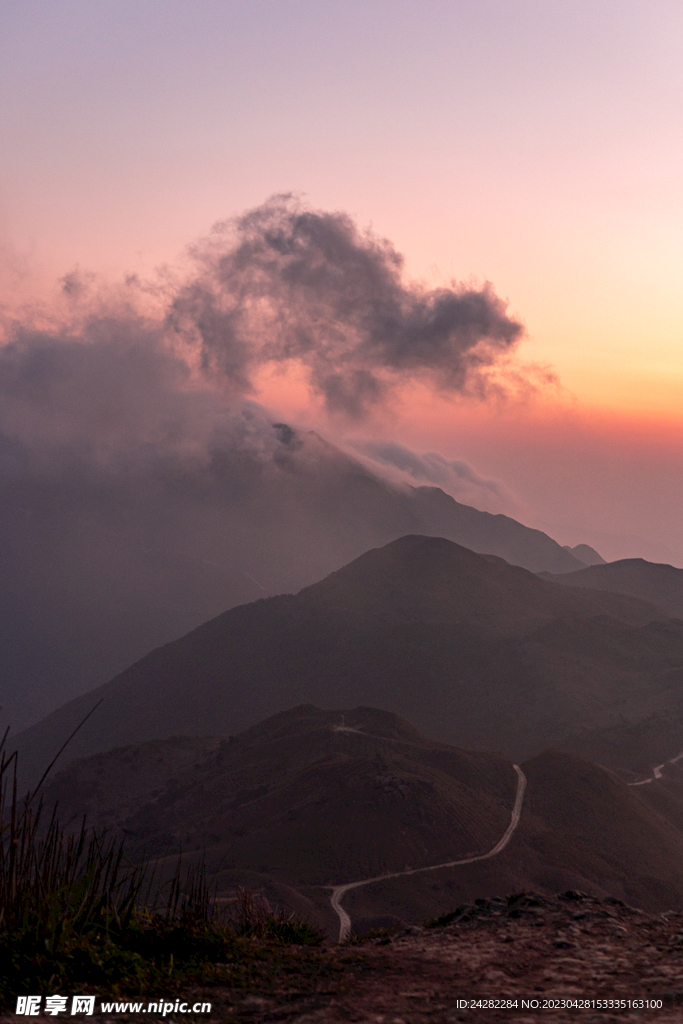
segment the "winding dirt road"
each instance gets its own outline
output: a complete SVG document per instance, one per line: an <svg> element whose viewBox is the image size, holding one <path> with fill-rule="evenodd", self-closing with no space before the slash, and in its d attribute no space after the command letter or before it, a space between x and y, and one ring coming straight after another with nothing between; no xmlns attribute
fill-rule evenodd
<svg viewBox="0 0 683 1024"><path fill-rule="evenodd" d="M344 942L351 934L351 918L341 905L341 901L347 892L379 881L468 864L489 859L500 853L508 844L519 823L527 779L520 767L514 763L513 767L517 775L517 791L509 825L501 838L492 849L481 855L398 872L389 873L333 887L330 897L330 902L340 921L339 943Z"/></svg>
<svg viewBox="0 0 683 1024"><path fill-rule="evenodd" d="M655 780L662 778L662 771L666 766L668 764L674 764L683 758L683 751L675 757L659 765L653 767L652 772L652 776L639 781L627 783L630 786L639 786L652 783Z"/></svg>
<svg viewBox="0 0 683 1024"><path fill-rule="evenodd" d="M521 768L516 763L513 767L517 775L517 791L509 825L502 837L494 847L486 853L476 856L434 865L381 875L346 884L331 887L330 903L340 921L339 943L343 942L350 936L352 923L348 914L340 903L347 892L380 881L436 870L455 867L492 858L498 854L507 846L519 823L527 780ZM653 767L651 777L627 784L630 786L642 786L662 778L662 770L669 764L673 765L683 758L683 751L675 757L659 765ZM346 726L342 717L342 725L333 727L334 731L362 733L362 731Z"/></svg>

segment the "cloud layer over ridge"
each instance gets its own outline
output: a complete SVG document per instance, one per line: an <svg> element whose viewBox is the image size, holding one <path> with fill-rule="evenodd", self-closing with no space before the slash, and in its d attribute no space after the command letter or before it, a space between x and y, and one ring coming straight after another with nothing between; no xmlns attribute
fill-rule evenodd
<svg viewBox="0 0 683 1024"><path fill-rule="evenodd" d="M401 258L390 244L358 229L347 215L312 211L290 197L276 197L255 210L219 226L192 250L192 263L182 276L148 285L133 281L118 290L98 288L85 274L71 273L64 279L61 307L3 315L4 342L0 346L0 670L5 681L3 715L20 724L107 678L141 655L232 605L306 585L370 547L411 529L410 514L380 477L312 434L295 430L254 401L256 375L263 366L302 366L312 389L330 413L357 420L412 378L451 394L487 393L498 361L513 350L523 331L489 286L430 289L403 281Z"/></svg>

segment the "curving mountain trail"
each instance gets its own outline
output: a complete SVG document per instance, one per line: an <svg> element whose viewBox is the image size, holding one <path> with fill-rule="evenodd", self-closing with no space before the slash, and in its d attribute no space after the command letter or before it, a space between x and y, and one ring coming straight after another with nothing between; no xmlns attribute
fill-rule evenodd
<svg viewBox="0 0 683 1024"><path fill-rule="evenodd" d="M341 905L341 901L347 892L380 881L412 875L420 873L459 866L489 859L497 855L507 846L519 823L527 779L520 767L514 763L513 767L517 775L517 790L509 824L504 834L494 847L484 854L429 866L385 874L333 887L329 902L340 920L339 943L343 942L349 937L351 930L351 918Z"/></svg>
<svg viewBox="0 0 683 1024"><path fill-rule="evenodd" d="M675 757L659 765L653 767L651 776L642 780L628 783L629 786L641 786L662 778L662 770L669 764L673 765L683 758L683 750Z"/></svg>

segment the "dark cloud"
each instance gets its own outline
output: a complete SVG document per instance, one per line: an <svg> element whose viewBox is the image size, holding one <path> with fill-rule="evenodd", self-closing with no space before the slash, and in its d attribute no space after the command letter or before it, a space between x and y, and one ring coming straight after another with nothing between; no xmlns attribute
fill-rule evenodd
<svg viewBox="0 0 683 1024"><path fill-rule="evenodd" d="M290 196L280 196L236 220L217 225L211 236L192 251L199 272L181 288L171 305L170 321L177 332L196 349L208 375L218 375L233 391L248 392L254 372L263 364L297 362L306 368L312 389L323 397L328 410L359 417L407 379L421 379L444 392L486 394L489 370L520 341L524 327L507 313L505 304L487 283L480 289L455 284L450 288L430 289L404 280L402 258L388 241L360 231L346 214L309 211Z"/></svg>

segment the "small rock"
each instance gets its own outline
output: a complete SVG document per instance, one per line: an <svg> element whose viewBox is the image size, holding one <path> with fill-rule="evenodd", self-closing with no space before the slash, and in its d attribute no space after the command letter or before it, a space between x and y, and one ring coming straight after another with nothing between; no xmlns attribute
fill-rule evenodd
<svg viewBox="0 0 683 1024"><path fill-rule="evenodd" d="M559 899L570 901L578 901L583 900L587 898L587 894L583 892L576 890L569 889L559 895Z"/></svg>

